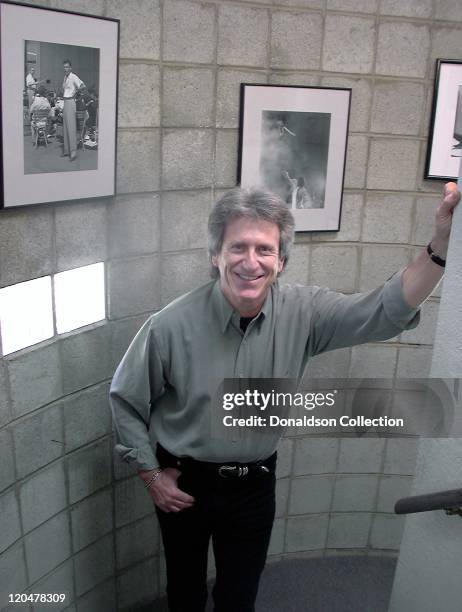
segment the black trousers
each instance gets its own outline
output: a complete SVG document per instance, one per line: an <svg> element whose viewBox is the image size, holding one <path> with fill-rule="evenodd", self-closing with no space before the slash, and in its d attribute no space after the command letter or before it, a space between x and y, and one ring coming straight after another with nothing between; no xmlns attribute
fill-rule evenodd
<svg viewBox="0 0 462 612"><path fill-rule="evenodd" d="M204 612L207 599L207 561L210 538L212 542L216 566L216 582L212 592L215 612L253 612L261 573L264 567L275 513L275 472L276 454L264 463L269 467L270 472L252 473L240 478L221 478L218 473L186 465L177 466L172 462L165 461L164 452L162 448L158 455L161 467L178 467L182 472L179 481L179 488L195 497L195 506L176 513L166 513L156 508L164 545L167 568L167 592L170 612Z"/></svg>

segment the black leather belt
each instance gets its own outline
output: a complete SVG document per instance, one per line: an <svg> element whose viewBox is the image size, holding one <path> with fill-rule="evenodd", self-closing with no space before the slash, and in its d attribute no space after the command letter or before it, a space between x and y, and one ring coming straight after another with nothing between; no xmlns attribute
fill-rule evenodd
<svg viewBox="0 0 462 612"><path fill-rule="evenodd" d="M208 462L196 460L190 457L178 457L172 454L159 444L157 444L157 455L161 468L172 467L178 469L183 472L193 472L206 474L227 479L245 478L252 475L257 476L261 476L275 473L277 453L276 452L267 459L249 463L231 462L222 463L214 462Z"/></svg>

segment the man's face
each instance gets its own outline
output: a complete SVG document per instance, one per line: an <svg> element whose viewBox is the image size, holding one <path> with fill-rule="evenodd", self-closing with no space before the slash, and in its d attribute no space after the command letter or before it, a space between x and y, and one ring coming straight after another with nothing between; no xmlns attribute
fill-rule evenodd
<svg viewBox="0 0 462 612"><path fill-rule="evenodd" d="M31 68L30 71L30 73L33 77L35 73L35 68Z"/></svg>
<svg viewBox="0 0 462 612"><path fill-rule="evenodd" d="M271 285L283 268L284 264L279 255L279 246L280 234L278 226L274 223L263 220L254 220L243 217L231 221L226 228L221 252L217 255L212 257L212 262L219 270L221 288L226 298L242 316L255 316L261 309Z"/></svg>
<svg viewBox="0 0 462 612"><path fill-rule="evenodd" d="M64 72L66 76L70 74L71 70L71 65L69 63L65 63L63 64L64 70Z"/></svg>

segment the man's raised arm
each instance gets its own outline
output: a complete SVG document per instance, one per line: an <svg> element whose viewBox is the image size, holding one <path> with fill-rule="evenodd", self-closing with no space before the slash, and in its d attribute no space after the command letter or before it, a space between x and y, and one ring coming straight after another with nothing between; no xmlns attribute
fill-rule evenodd
<svg viewBox="0 0 462 612"><path fill-rule="evenodd" d="M461 195L455 183L449 183L444 186L443 198L437 210L434 235L428 247L420 253L416 259L407 267L402 276L403 292L406 303L413 308L417 308L433 291L443 276L444 270L444 264L447 252L452 221L453 212L460 199Z"/></svg>

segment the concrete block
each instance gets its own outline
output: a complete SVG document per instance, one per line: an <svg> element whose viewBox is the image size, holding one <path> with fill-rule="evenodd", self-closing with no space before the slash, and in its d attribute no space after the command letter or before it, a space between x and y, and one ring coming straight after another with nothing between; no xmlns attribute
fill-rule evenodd
<svg viewBox="0 0 462 612"><path fill-rule="evenodd" d="M11 485L15 480L15 472L12 440L10 431L6 429L2 429L0 432L0 464L2 468L0 472L0 491L2 491Z"/></svg>
<svg viewBox="0 0 462 612"><path fill-rule="evenodd" d="M373 18L335 15L327 15L325 24L322 66L323 70L337 72L368 73L372 72L375 37L375 22Z"/></svg>
<svg viewBox="0 0 462 612"><path fill-rule="evenodd" d="M125 193L152 191L158 190L160 185L160 132L157 128L148 130L142 130L118 131L117 181L117 193Z"/></svg>
<svg viewBox="0 0 462 612"><path fill-rule="evenodd" d="M369 142L369 139L365 136L358 134L350 134L348 138L347 153L346 158L344 188L359 189L365 187Z"/></svg>
<svg viewBox="0 0 462 612"><path fill-rule="evenodd" d="M219 9L218 30L218 64L243 65L262 67L266 67L269 16L267 10L235 5L220 5Z"/></svg>
<svg viewBox="0 0 462 612"><path fill-rule="evenodd" d="M0 226L0 287L14 284L46 275L53 271L53 248L52 209L43 209L38 211L34 210L34 214L30 214L30 210L25 211L21 210L2 212L2 222Z"/></svg>
<svg viewBox="0 0 462 612"><path fill-rule="evenodd" d="M370 547L377 549L384 549L399 550L401 544L404 527L404 523L405 517L392 515L376 515L373 520L373 524L370 539Z"/></svg>
<svg viewBox="0 0 462 612"><path fill-rule="evenodd" d="M29 573L30 582L33 583L56 567L68 558L71 553L69 524L67 512L62 512L51 519L24 537L26 556L26 560Z"/></svg>
<svg viewBox="0 0 462 612"><path fill-rule="evenodd" d="M338 471L340 473L377 473L381 472L382 465L385 446L385 439L380 439L371 438L367 439L342 439L340 445L340 449Z"/></svg>
<svg viewBox="0 0 462 612"><path fill-rule="evenodd" d="M371 514L365 513L343 513L341 514L332 514L330 519L327 543L327 548L366 548L368 543L368 537L372 520Z"/></svg>
<svg viewBox="0 0 462 612"><path fill-rule="evenodd" d="M67 504L65 480L63 463L59 462L54 464L50 467L35 474L21 485L19 493L23 526L25 532L28 532L47 520L65 508Z"/></svg>
<svg viewBox="0 0 462 612"><path fill-rule="evenodd" d="M379 27L376 66L376 74L424 78L426 73L426 63L421 60L427 57L430 49L430 33L428 25L406 22L391 21L381 23Z"/></svg>
<svg viewBox="0 0 462 612"><path fill-rule="evenodd" d="M72 561L68 561L56 569L50 574L30 588L30 591L34 593L57 593L65 595L65 600L63 604L37 604L32 607L33 612L46 612L47 608L53 610L64 610L69 611L67 606L74 598L73 575L73 568Z"/></svg>
<svg viewBox="0 0 462 612"><path fill-rule="evenodd" d="M212 181L212 160L213 134L211 130L187 129L164 130L162 160L162 177L163 187L167 189L201 188L210 186Z"/></svg>
<svg viewBox="0 0 462 612"><path fill-rule="evenodd" d="M216 126L220 128L239 128L240 92L240 83L250 83L263 84L267 82L267 77L264 71L252 71L219 69L217 80Z"/></svg>
<svg viewBox="0 0 462 612"><path fill-rule="evenodd" d="M310 283L319 286L327 286L338 291L351 292L355 291L356 281L356 273L358 265L358 250L355 246L313 245L311 255Z"/></svg>
<svg viewBox="0 0 462 612"><path fill-rule="evenodd" d="M160 54L160 31L161 17L159 0L131 0L129 4L124 0L106 0L106 16L113 17L121 20L120 31L120 57L124 58L151 59L158 59Z"/></svg>
<svg viewBox="0 0 462 612"><path fill-rule="evenodd" d="M106 205L104 201L93 202L75 203L71 205L61 206L56 209L56 242L57 266L58 272L106 260Z"/></svg>
<svg viewBox="0 0 462 612"><path fill-rule="evenodd" d="M215 42L216 38L215 15L215 8L213 4L200 3L183 0L167 0L164 7L163 50L163 59L169 61L203 63L213 63L215 56Z"/></svg>
<svg viewBox="0 0 462 612"><path fill-rule="evenodd" d="M432 14L432 0L408 0L404 3L400 0L382 0L380 6L380 13L386 15L404 16L409 17L426 18L430 18Z"/></svg>
<svg viewBox="0 0 462 612"><path fill-rule="evenodd" d="M365 242L400 243L409 243L411 231L411 223L413 204L413 197L402 195L389 195L372 193L367 195L362 232L362 240Z"/></svg>
<svg viewBox="0 0 462 612"><path fill-rule="evenodd" d="M211 127L214 122L214 103L215 81L214 73L211 69L164 68L163 77L163 111L162 124L167 127Z"/></svg>
<svg viewBox="0 0 462 612"><path fill-rule="evenodd" d="M351 350L348 348L344 348L318 355L310 359L303 378L303 386L309 385L310 378L321 378L348 377Z"/></svg>
<svg viewBox="0 0 462 612"><path fill-rule="evenodd" d="M377 490L378 486L378 476L372 475L353 475L351 476L338 476L335 485L332 509L333 512L348 512L355 511L370 512L375 510Z"/></svg>
<svg viewBox="0 0 462 612"><path fill-rule="evenodd" d="M64 454L63 421L60 406L53 406L42 410L31 417L16 423L13 429L17 472L19 479L49 463Z"/></svg>
<svg viewBox="0 0 462 612"><path fill-rule="evenodd" d="M329 512L331 504L334 487L334 477L328 476L306 476L298 478L292 480L291 494L289 501L289 514L323 513Z"/></svg>
<svg viewBox="0 0 462 612"><path fill-rule="evenodd" d="M408 251L405 247L381 246L362 246L362 262L360 276L359 287L360 291L367 291L375 288L382 284L394 273L406 267L408 263Z"/></svg>
<svg viewBox="0 0 462 612"><path fill-rule="evenodd" d="M78 612L95 612L96 610L99 612L114 612L117 608L115 578L110 578L110 579L99 585L80 598L78 602Z"/></svg>
<svg viewBox="0 0 462 612"><path fill-rule="evenodd" d="M426 246L430 241L433 235L434 230L436 210L440 200L440 198L423 196L416 198L416 202L414 224L412 236L412 244Z"/></svg>
<svg viewBox="0 0 462 612"><path fill-rule="evenodd" d="M160 196L151 194L116 198L108 209L109 231L109 252L112 257L124 257L141 254L150 254L159 250L160 238Z"/></svg>
<svg viewBox="0 0 462 612"><path fill-rule="evenodd" d="M287 509L289 494L289 489L290 481L289 477L284 479L278 479L276 483L276 517L279 517L287 515Z"/></svg>
<svg viewBox="0 0 462 612"><path fill-rule="evenodd" d="M166 305L175 298L205 283L210 280L209 271L209 266L205 252L201 250L174 254L169 254L164 256L162 262L161 287L162 301L162 305Z"/></svg>
<svg viewBox="0 0 462 612"><path fill-rule="evenodd" d="M417 171L419 167L419 142L412 140L384 139L372 139L371 141L367 180L367 189L374 189L399 190L415 190Z"/></svg>
<svg viewBox="0 0 462 612"><path fill-rule="evenodd" d="M220 131L216 132L215 168L215 186L232 188L237 185L238 155L238 131L234 130Z"/></svg>
<svg viewBox="0 0 462 612"><path fill-rule="evenodd" d="M115 523L117 528L129 524L154 513L154 503L147 491L144 490L143 484L137 475L132 478L118 482L115 486Z"/></svg>
<svg viewBox="0 0 462 612"><path fill-rule="evenodd" d="M111 343L112 365L112 370L114 371L120 362L129 345L147 318L146 314L139 317L131 317L131 318L119 321L114 321L111 325Z"/></svg>
<svg viewBox="0 0 462 612"><path fill-rule="evenodd" d="M122 461L119 455L114 451L113 455L114 473L114 479L119 480L125 479L132 476L137 475L137 469L135 463L129 463Z"/></svg>
<svg viewBox="0 0 462 612"><path fill-rule="evenodd" d="M63 383L64 393L70 393L100 382L109 377L111 373L110 364L110 329L108 324L104 324L84 332L77 332L61 340L60 349L63 377Z"/></svg>
<svg viewBox="0 0 462 612"><path fill-rule="evenodd" d="M383 344L381 345L366 345L356 346L352 348L349 376L353 378L393 378L397 359L397 348Z"/></svg>
<svg viewBox="0 0 462 612"><path fill-rule="evenodd" d="M323 9L325 4L325 0L278 0L277 4L285 6L293 6L306 8L317 9Z"/></svg>
<svg viewBox="0 0 462 612"><path fill-rule="evenodd" d="M111 320L145 312L151 312L158 308L160 302L159 279L159 257L154 255L110 262L109 271L109 310Z"/></svg>
<svg viewBox="0 0 462 612"><path fill-rule="evenodd" d="M85 499L70 509L72 532L73 552L78 551L112 531L113 527L113 515L112 490L104 490Z"/></svg>
<svg viewBox="0 0 462 612"><path fill-rule="evenodd" d="M435 336L436 325L438 317L439 306L439 302L427 300L423 305L421 309L421 319L419 325L413 330L403 332L400 340L402 343L419 344L433 344Z"/></svg>
<svg viewBox="0 0 462 612"><path fill-rule="evenodd" d="M293 441L291 439L283 437L279 443L277 451L277 457L276 478L284 478L290 476L292 472Z"/></svg>
<svg viewBox="0 0 462 612"><path fill-rule="evenodd" d="M273 11L272 15L271 34L271 57L270 64L272 68L277 68L315 70L320 68L323 23L321 15L316 13Z"/></svg>
<svg viewBox="0 0 462 612"><path fill-rule="evenodd" d="M201 191L165 192L162 195L162 208L161 215L162 229L161 244L163 252L203 248L207 247L207 221L211 208L211 191Z"/></svg>
<svg viewBox="0 0 462 612"><path fill-rule="evenodd" d="M0 360L0 428L8 424L11 420L11 416L9 392L9 387L7 377L7 372L6 363L4 360Z"/></svg>
<svg viewBox="0 0 462 612"><path fill-rule="evenodd" d="M435 13L434 18L437 19L448 20L453 22L458 21L462 21L462 7L457 0L435 0Z"/></svg>
<svg viewBox="0 0 462 612"><path fill-rule="evenodd" d="M333 10L348 11L362 13L375 13L377 9L378 4L378 0L327 0L327 10Z"/></svg>
<svg viewBox="0 0 462 612"><path fill-rule="evenodd" d="M71 9L68 0L49 0L49 6L53 8L65 10L70 10L78 12L87 13L94 15L103 15L104 9L104 0L73 0Z"/></svg>
<svg viewBox="0 0 462 612"><path fill-rule="evenodd" d="M18 417L54 400L62 394L62 388L61 369L57 344L52 344L38 348L22 352L7 361L11 392L11 403L13 416Z"/></svg>
<svg viewBox="0 0 462 612"><path fill-rule="evenodd" d="M282 284L296 284L307 285L308 283L310 264L310 257L311 249L310 244L294 244L292 247L288 263L284 269L280 280Z"/></svg>
<svg viewBox="0 0 462 612"><path fill-rule="evenodd" d="M380 481L377 508L377 512L393 513L395 504L399 499L410 495L413 481L413 477L393 476L383 476Z"/></svg>
<svg viewBox="0 0 462 612"><path fill-rule="evenodd" d="M19 518L19 514L18 503L16 497L15 492L12 490L0 496L0 515L2 518L2 528L0 531L0 553L1 553L17 540L21 537L21 528Z"/></svg>
<svg viewBox="0 0 462 612"><path fill-rule="evenodd" d="M158 559L150 559L140 564L127 570L117 578L118 602L120 612L128 612L144 605L152 603L159 595L158 570L159 563Z"/></svg>
<svg viewBox="0 0 462 612"><path fill-rule="evenodd" d="M286 535L285 552L292 552L316 550L324 549L327 535L328 520L329 518L327 514L321 514L299 517L292 517L287 520L287 528Z"/></svg>
<svg viewBox="0 0 462 612"><path fill-rule="evenodd" d="M110 484L111 480L111 451L112 445L110 440L103 441L81 450L69 456L67 461L69 494L69 501L72 504L102 488Z"/></svg>
<svg viewBox="0 0 462 612"><path fill-rule="evenodd" d="M118 125L118 127L156 127L160 125L160 71L157 65L136 63L137 64L120 64L119 69Z"/></svg>
<svg viewBox="0 0 462 612"><path fill-rule="evenodd" d="M279 72L275 70L274 72L270 72L269 79L269 84L286 85L309 86L315 86L319 85L320 81L319 76L317 75L310 74L298 72L291 73L287 72Z"/></svg>
<svg viewBox="0 0 462 612"><path fill-rule="evenodd" d="M294 475L314 474L335 473L339 446L339 441L336 439L307 438L296 440L295 445Z"/></svg>
<svg viewBox="0 0 462 612"><path fill-rule="evenodd" d="M0 555L0 574L2 581L0 595L2 597L1 602L2 606L5 603L8 593L20 593L24 591L28 584L26 573L25 560L23 549L23 541L11 547L5 552Z"/></svg>
<svg viewBox="0 0 462 612"><path fill-rule="evenodd" d="M111 432L111 418L108 398L109 390L109 383L103 383L77 394L71 396L63 402L64 417L65 447L67 453L77 448Z"/></svg>
<svg viewBox="0 0 462 612"><path fill-rule="evenodd" d="M386 474L409 475L413 475L415 471L416 460L417 458L418 440L414 439L390 439L387 441L385 459L383 471Z"/></svg>
<svg viewBox="0 0 462 612"><path fill-rule="evenodd" d="M159 528L156 518L152 514L135 523L128 525L117 531L116 536L116 563L119 570L140 561L141 560L158 554L160 543Z"/></svg>
<svg viewBox="0 0 462 612"><path fill-rule="evenodd" d="M424 378L429 376L430 369L433 350L432 348L422 347L400 347L399 352L396 376L399 378Z"/></svg>
<svg viewBox="0 0 462 612"><path fill-rule="evenodd" d="M114 569L114 561L113 538L112 534L109 534L76 555L74 561L76 588L77 597L81 595L113 575Z"/></svg>
<svg viewBox="0 0 462 612"><path fill-rule="evenodd" d="M364 197L358 193L344 193L341 212L340 229L338 232L325 232L313 234L312 238L313 242L323 242L327 241L344 242L354 242L359 240L361 229L361 220L363 215Z"/></svg>
<svg viewBox="0 0 462 612"><path fill-rule="evenodd" d="M438 27L435 26L432 30L431 48L429 61L434 65L437 58L460 59L460 27L454 27L444 26Z"/></svg>
<svg viewBox="0 0 462 612"><path fill-rule="evenodd" d="M379 133L417 135L419 134L423 116L427 91L422 84L410 82L392 82L384 81L375 84L371 120L371 131Z"/></svg>
<svg viewBox="0 0 462 612"><path fill-rule="evenodd" d="M268 556L274 555L278 555L282 553L284 548L284 540L286 523L285 519L278 518L274 521L268 552Z"/></svg>
<svg viewBox="0 0 462 612"><path fill-rule="evenodd" d="M351 88L352 90L349 123L349 128L350 132L361 132L368 131L369 127L369 119L371 110L372 96L372 88L371 83L367 78L356 77L358 78L331 76L322 77L321 83L323 87L330 87Z"/></svg>

